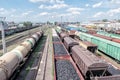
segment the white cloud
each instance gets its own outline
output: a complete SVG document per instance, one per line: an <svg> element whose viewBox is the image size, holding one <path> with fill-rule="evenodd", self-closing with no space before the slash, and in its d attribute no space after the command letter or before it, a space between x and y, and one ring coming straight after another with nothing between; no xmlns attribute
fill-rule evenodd
<svg viewBox="0 0 120 80"><path fill-rule="evenodd" d="M74 14L75 15L79 15L82 10L83 12L84 8L80 8L74 7L72 8L70 8L65 11L69 12L72 16Z"/></svg>
<svg viewBox="0 0 120 80"><path fill-rule="evenodd" d="M41 2L46 2L48 0L29 0L29 1L34 3Z"/></svg>
<svg viewBox="0 0 120 80"><path fill-rule="evenodd" d="M31 2L36 3L40 2L47 3L60 3L58 4L64 3L64 0L28 0Z"/></svg>
<svg viewBox="0 0 120 80"><path fill-rule="evenodd" d="M43 9L47 6L43 5L40 5L39 8L41 9Z"/></svg>
<svg viewBox="0 0 120 80"><path fill-rule="evenodd" d="M0 8L0 14L3 15L1 14L6 14L8 11L6 9L2 8Z"/></svg>
<svg viewBox="0 0 120 80"><path fill-rule="evenodd" d="M120 13L120 8L116 8L118 9L112 9L107 12L107 14L111 15L109 16L114 16L116 14Z"/></svg>
<svg viewBox="0 0 120 80"><path fill-rule="evenodd" d="M57 3L64 3L64 0L56 0Z"/></svg>
<svg viewBox="0 0 120 80"><path fill-rule="evenodd" d="M91 7L95 8L100 7L103 3L104 2L100 2L95 4Z"/></svg>
<svg viewBox="0 0 120 80"><path fill-rule="evenodd" d="M71 13L71 14L78 15L80 15L80 12L78 11L74 11L72 12Z"/></svg>
<svg viewBox="0 0 120 80"><path fill-rule="evenodd" d="M11 9L11 12L16 12L16 9Z"/></svg>
<svg viewBox="0 0 120 80"><path fill-rule="evenodd" d="M110 3L119 4L120 4L120 0L111 0Z"/></svg>
<svg viewBox="0 0 120 80"><path fill-rule="evenodd" d="M83 8L70 8L66 10L69 12L78 11L83 11L85 9Z"/></svg>
<svg viewBox="0 0 120 80"><path fill-rule="evenodd" d="M6 10L4 8L0 8L0 11Z"/></svg>
<svg viewBox="0 0 120 80"><path fill-rule="evenodd" d="M10 9L8 10L4 8L0 8L0 14L1 16L5 16L13 13L17 10L15 9Z"/></svg>
<svg viewBox="0 0 120 80"><path fill-rule="evenodd" d="M110 8L108 9L112 8L111 9L120 7L120 0L93 0L96 2L98 3L92 5L93 8L98 8L96 7L105 8ZM99 2L96 1L101 1Z"/></svg>
<svg viewBox="0 0 120 80"><path fill-rule="evenodd" d="M50 9L48 10L55 9L59 9L64 8L69 6L66 4L55 4L51 6L41 5L38 7L41 9Z"/></svg>
<svg viewBox="0 0 120 80"><path fill-rule="evenodd" d="M96 13L93 17L95 18L100 17L111 17L115 16L115 15L120 13L120 8L115 8L117 9L111 9L105 12L100 12Z"/></svg>
<svg viewBox="0 0 120 80"><path fill-rule="evenodd" d="M10 17L14 17L16 16L12 14L11 16L10 14Z"/></svg>
<svg viewBox="0 0 120 80"><path fill-rule="evenodd" d="M85 4L86 8L87 7L91 6L89 4Z"/></svg>
<svg viewBox="0 0 120 80"><path fill-rule="evenodd" d="M40 15L38 16L43 16L51 14L47 12L42 12L38 14Z"/></svg>
<svg viewBox="0 0 120 80"><path fill-rule="evenodd" d="M104 12L99 12L97 13L93 16L94 18L103 16L104 14Z"/></svg>
<svg viewBox="0 0 120 80"><path fill-rule="evenodd" d="M29 11L22 13L22 16L26 16L33 12L34 11Z"/></svg>

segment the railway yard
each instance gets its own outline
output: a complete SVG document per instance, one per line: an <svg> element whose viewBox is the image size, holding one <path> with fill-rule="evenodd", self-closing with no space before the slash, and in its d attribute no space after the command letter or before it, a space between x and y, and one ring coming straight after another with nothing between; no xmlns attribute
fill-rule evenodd
<svg viewBox="0 0 120 80"><path fill-rule="evenodd" d="M0 0L0 80L120 80L120 0Z"/></svg>
<svg viewBox="0 0 120 80"><path fill-rule="evenodd" d="M119 54L117 58L113 56L109 55L109 52L105 50L107 49L105 45L109 44L110 38L106 38L106 37L95 34L89 34L81 31L77 31L73 34L72 35L68 29L65 29L67 30L60 28L62 27L56 26L51 28L51 26L44 26L43 24L43 26L35 28L18 33L11 35L6 37L7 51L3 56L2 51L2 43L0 39L0 55L1 53L0 62L0 80L120 80L120 73ZM101 47L102 42L97 42L97 39L104 41L109 40L105 44L103 43L104 48ZM115 42L111 41L115 44L112 45L116 45L120 43ZM112 49L111 47L108 48ZM117 53L116 51L115 54Z"/></svg>

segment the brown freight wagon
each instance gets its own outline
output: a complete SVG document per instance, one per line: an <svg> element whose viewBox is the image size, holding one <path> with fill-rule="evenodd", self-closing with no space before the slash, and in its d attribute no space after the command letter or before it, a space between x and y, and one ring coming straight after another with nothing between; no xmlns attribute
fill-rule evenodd
<svg viewBox="0 0 120 80"><path fill-rule="evenodd" d="M113 42L120 43L120 39L114 38L112 40Z"/></svg>
<svg viewBox="0 0 120 80"><path fill-rule="evenodd" d="M66 48L68 51L69 52L71 52L71 48L75 45L79 45L79 43L75 40L70 37L65 37L64 40L64 44Z"/></svg>
<svg viewBox="0 0 120 80"><path fill-rule="evenodd" d="M88 30L88 32L86 33L93 34L94 34L98 33L94 30Z"/></svg>
<svg viewBox="0 0 120 80"><path fill-rule="evenodd" d="M105 39L118 43L120 43L120 39L110 37L98 34L93 34L93 36L99 37Z"/></svg>
<svg viewBox="0 0 120 80"><path fill-rule="evenodd" d="M92 52L93 53L95 53L97 49L97 45L94 44L90 42L86 41L79 41L79 44L86 49Z"/></svg>
<svg viewBox="0 0 120 80"><path fill-rule="evenodd" d="M63 32L60 33L60 37L63 43L64 39L64 38L69 36L67 33Z"/></svg>
<svg viewBox="0 0 120 80"><path fill-rule="evenodd" d="M71 38L75 38L75 34L76 30L71 30L69 31L69 35Z"/></svg>
<svg viewBox="0 0 120 80"><path fill-rule="evenodd" d="M99 37L105 39L112 41L113 38L106 36L98 34L93 34L93 36Z"/></svg>
<svg viewBox="0 0 120 80"><path fill-rule="evenodd" d="M90 77L101 76L107 75L106 74L108 66L108 64L94 55L94 54L84 48L80 46L76 45L77 46L72 47L72 56L75 62L81 71L82 74L84 75L85 79L90 79Z"/></svg>

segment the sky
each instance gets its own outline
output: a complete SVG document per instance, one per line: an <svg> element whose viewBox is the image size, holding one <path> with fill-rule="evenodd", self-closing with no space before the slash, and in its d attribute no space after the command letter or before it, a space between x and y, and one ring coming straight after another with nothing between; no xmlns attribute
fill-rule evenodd
<svg viewBox="0 0 120 80"><path fill-rule="evenodd" d="M56 21L60 22L61 20L64 21L71 21L69 22L77 21L81 21L79 22L86 21L98 20L107 19L119 19L120 17L120 0L0 0L0 17L6 17L6 21L13 21L18 22L25 21L40 22L44 22L48 21L52 22Z"/></svg>

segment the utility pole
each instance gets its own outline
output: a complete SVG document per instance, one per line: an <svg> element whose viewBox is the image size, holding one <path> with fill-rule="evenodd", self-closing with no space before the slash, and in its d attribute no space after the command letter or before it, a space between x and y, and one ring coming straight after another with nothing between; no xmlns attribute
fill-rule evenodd
<svg viewBox="0 0 120 80"><path fill-rule="evenodd" d="M5 17L0 17L1 21L0 20L0 24L2 35L2 40L3 50L3 54L5 54L7 52L5 39L4 26L5 28L4 23Z"/></svg>
<svg viewBox="0 0 120 80"><path fill-rule="evenodd" d="M62 15L61 17L61 28L62 26Z"/></svg>

